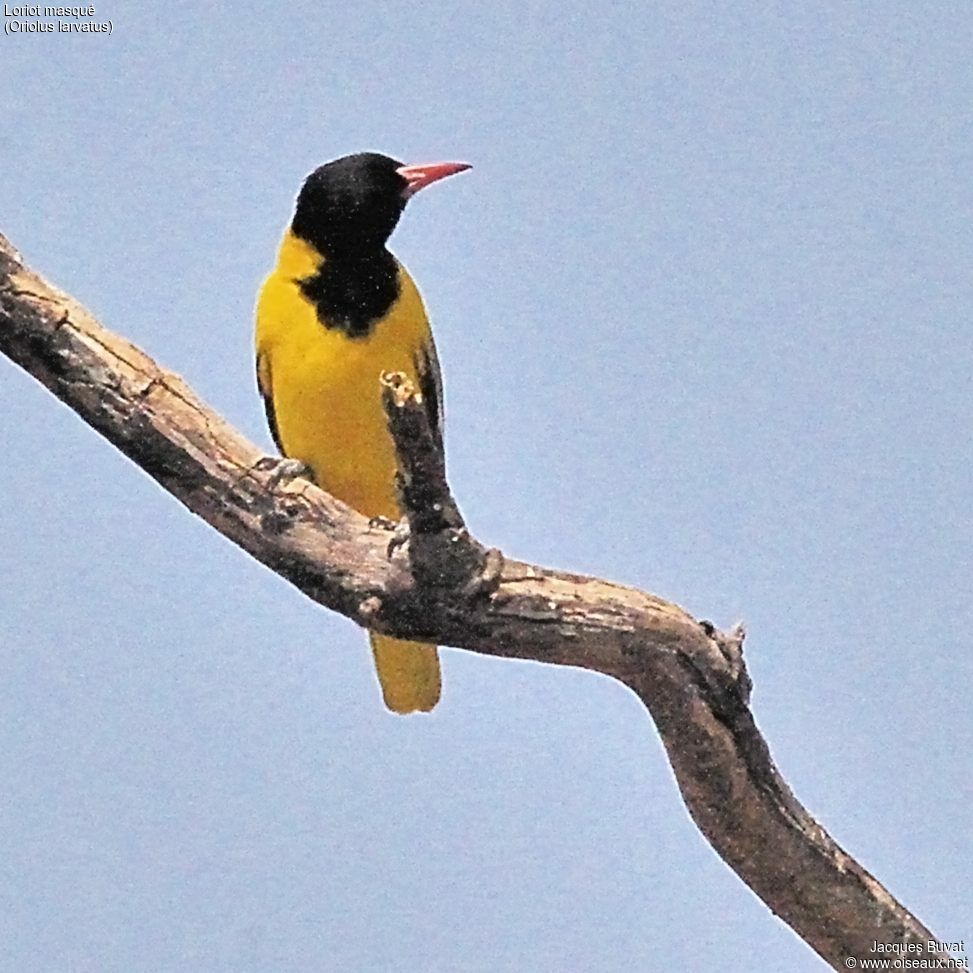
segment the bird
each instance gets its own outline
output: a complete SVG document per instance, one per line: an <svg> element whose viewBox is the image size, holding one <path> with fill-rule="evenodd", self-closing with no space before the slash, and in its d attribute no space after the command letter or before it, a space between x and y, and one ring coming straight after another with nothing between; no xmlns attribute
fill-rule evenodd
<svg viewBox="0 0 973 973"><path fill-rule="evenodd" d="M398 462L382 405L379 378L383 372L404 372L420 392L438 445L442 448L443 402L440 365L423 301L412 277L386 246L409 199L427 186L472 167L460 162L406 164L378 152L364 152L338 158L316 168L305 178L272 268L257 296L255 338L257 382L272 437L282 455L302 465L319 486L370 519L398 519L401 513L393 484ZM441 697L441 675L437 647L369 632L374 662L385 706L394 713L430 712Z"/></svg>

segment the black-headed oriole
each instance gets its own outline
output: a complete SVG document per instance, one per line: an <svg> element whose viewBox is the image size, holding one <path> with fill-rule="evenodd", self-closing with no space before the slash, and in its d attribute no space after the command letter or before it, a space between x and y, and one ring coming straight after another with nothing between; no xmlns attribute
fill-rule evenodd
<svg viewBox="0 0 973 973"><path fill-rule="evenodd" d="M407 165L380 154L362 153L337 159L316 169L306 178L278 252L277 263L261 287L256 308L257 379L273 437L282 454L306 464L321 487L368 517L399 517L394 487L396 457L381 403L379 376L384 371L403 371L418 385L438 436L442 440L442 391L438 360L424 306L414 281L385 246L409 198L425 186L470 167L461 163ZM439 698L441 683L437 647L371 634L370 638L385 705L396 713L432 710Z"/></svg>

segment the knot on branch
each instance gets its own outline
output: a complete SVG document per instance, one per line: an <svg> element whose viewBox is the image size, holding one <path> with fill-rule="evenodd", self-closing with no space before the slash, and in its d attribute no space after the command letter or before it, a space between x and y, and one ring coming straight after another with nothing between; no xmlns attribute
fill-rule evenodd
<svg viewBox="0 0 973 973"><path fill-rule="evenodd" d="M743 653L743 644L746 634L744 623L740 621L727 631L720 630L709 620L701 620L699 624L707 636L714 642L727 664L727 670L722 681L725 685L721 686L722 691L737 699L744 707L748 706L752 689L752 682L746 668Z"/></svg>

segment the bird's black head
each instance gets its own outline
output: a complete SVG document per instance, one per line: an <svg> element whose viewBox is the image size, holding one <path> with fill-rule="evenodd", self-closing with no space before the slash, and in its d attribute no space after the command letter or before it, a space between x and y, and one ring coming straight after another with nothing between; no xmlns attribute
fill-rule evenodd
<svg viewBox="0 0 973 973"><path fill-rule="evenodd" d="M321 166L307 177L298 197L292 228L295 235L309 242L322 253L331 256L366 254L382 249L397 223L408 198L427 184L470 167L461 163L438 163L410 166L378 153L360 153L340 158Z"/></svg>
<svg viewBox="0 0 973 973"><path fill-rule="evenodd" d="M377 153L362 153L344 157L320 166L308 176L299 194L292 228L295 235L307 240L323 253L367 252L382 248L397 223L405 204L406 179L397 172L403 163Z"/></svg>

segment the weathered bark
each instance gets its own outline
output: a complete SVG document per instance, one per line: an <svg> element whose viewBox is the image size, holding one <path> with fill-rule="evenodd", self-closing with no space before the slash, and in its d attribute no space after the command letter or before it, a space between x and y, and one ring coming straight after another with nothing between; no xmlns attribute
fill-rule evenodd
<svg viewBox="0 0 973 973"><path fill-rule="evenodd" d="M383 395L401 461L400 487L411 531L407 544L385 525L371 523L306 480L280 476L278 467L199 400L179 377L162 369L130 343L102 328L81 306L25 268L9 243L0 235L0 348L201 518L316 601L376 630L490 654L593 669L621 680L643 699L659 730L688 810L710 843L745 883L835 969L846 969L845 958L869 956L873 941L910 947L909 957L949 956L926 944L934 936L829 837L798 802L774 766L748 705L750 683L742 660L742 628L724 634L662 598L608 582L505 559L471 539L452 500L423 406L402 376L387 376Z"/></svg>

